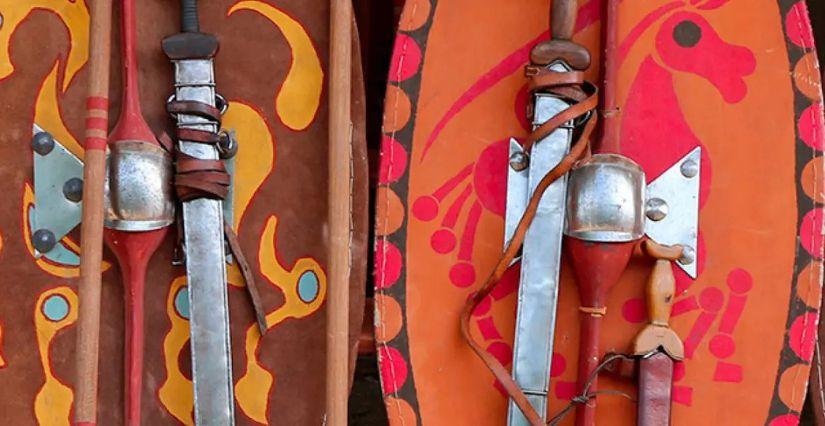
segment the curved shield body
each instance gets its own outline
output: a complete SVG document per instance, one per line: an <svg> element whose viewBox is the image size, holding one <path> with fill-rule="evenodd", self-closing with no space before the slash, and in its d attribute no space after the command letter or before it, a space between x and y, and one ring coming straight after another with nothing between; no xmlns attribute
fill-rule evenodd
<svg viewBox="0 0 825 426"><path fill-rule="evenodd" d="M822 276L823 128L820 77L804 1L675 1L620 2L618 95L621 108L620 152L640 164L650 183L690 151L702 147L697 280L675 267L677 289L671 324L684 342L686 359L675 367L672 406L673 424L788 424L797 422L805 395L818 320ZM504 226L509 139L527 136L531 125L524 119L528 97L523 71L532 45L548 37L549 0L510 1L408 0L401 18L387 92L376 233L376 315L383 388L391 425L505 424L508 402L501 387L461 338L458 315L471 293L484 282L501 253ZM578 296L569 261L563 258L550 381L549 418L567 405L575 394L579 325ZM600 345L602 352L626 352L646 321L644 283L653 263L635 258L609 296ZM519 272L516 264L472 317L472 333L508 368L513 358L513 335ZM580 0L574 39L599 54L600 0ZM635 424L635 404L623 397L599 396L597 424ZM635 394L634 383L604 376L599 387ZM597 67L591 67L589 79L598 81Z"/></svg>
<svg viewBox="0 0 825 426"><path fill-rule="evenodd" d="M323 88L328 71L329 21L327 1L273 2L254 0L200 1L201 30L216 35L222 45L215 62L217 90L228 102L222 126L236 133L239 147L231 165L234 182L229 219L253 271L264 304L269 332L261 338L237 263L228 265L229 297L237 424L321 424L324 411L325 337L327 174L327 93ZM88 65L89 16L87 2L62 0L0 0L0 95L4 128L0 135L0 190L5 196L0 219L0 270L5 276L0 309L0 416L6 424L69 424L73 397L79 251L77 228L42 257L35 249L32 236L37 227L32 165L32 128L48 132L69 152L82 160ZM151 260L146 289L145 362L142 411L144 424L194 424L190 362L187 285L184 267L172 265L175 241L171 234ZM154 0L137 3L142 108L153 131L173 133L173 123L164 106L173 89L172 65L161 49L161 39L180 31L178 3ZM104 260L100 363L99 423L123 424L123 293L116 259L107 249ZM354 171L352 254L353 260L351 324L353 348L361 322L367 239L367 188L362 79L360 69L354 71L354 153L350 160ZM111 123L117 118L121 96L118 70L112 75ZM116 48L112 60L118 65L120 58Z"/></svg>

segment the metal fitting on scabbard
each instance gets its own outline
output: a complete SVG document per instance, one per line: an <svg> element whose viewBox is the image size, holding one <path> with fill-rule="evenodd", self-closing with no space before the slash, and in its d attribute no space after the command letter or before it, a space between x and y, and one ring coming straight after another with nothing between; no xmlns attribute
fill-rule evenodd
<svg viewBox="0 0 825 426"><path fill-rule="evenodd" d="M644 209L645 193L645 175L641 168L629 158L614 154L596 154L570 172L568 185L566 235L582 240L597 242L624 242L637 240L643 236L645 231Z"/></svg>
<svg viewBox="0 0 825 426"><path fill-rule="evenodd" d="M147 231L162 228L171 224L175 217L171 183L172 179L172 163L170 155L159 146L141 141L127 140L114 143L110 147L105 188L105 227L125 231Z"/></svg>

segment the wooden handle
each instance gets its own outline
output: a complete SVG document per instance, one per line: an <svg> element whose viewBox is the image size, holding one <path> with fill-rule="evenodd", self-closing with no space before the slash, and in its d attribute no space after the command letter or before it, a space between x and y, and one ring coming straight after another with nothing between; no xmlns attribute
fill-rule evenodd
<svg viewBox="0 0 825 426"><path fill-rule="evenodd" d="M329 81L330 92L329 103L329 180L328 219L329 223L327 312L326 411L326 424L332 426L344 426L348 423L347 409L349 389L349 304L351 185L351 135L352 131L351 114L351 84L353 27L353 14L351 0L331 0L331 27Z"/></svg>
<svg viewBox="0 0 825 426"><path fill-rule="evenodd" d="M584 70L590 67L591 59L590 53L584 46L571 41L577 17L577 0L554 0L551 9L551 16L550 20L552 39L539 43L531 50L530 58L533 65L548 65L558 60L562 60L572 68L578 70Z"/></svg>
<svg viewBox="0 0 825 426"><path fill-rule="evenodd" d="M669 320L672 309L672 304L675 293L675 279L673 275L671 265L669 260L664 260L658 259L655 264L652 272L648 279L646 291L648 313L649 319L652 324L668 327Z"/></svg>
<svg viewBox="0 0 825 426"><path fill-rule="evenodd" d="M577 9L578 5L576 0L554 0L551 9L551 26L552 38L558 40L570 40L572 37L577 17Z"/></svg>
<svg viewBox="0 0 825 426"><path fill-rule="evenodd" d="M103 234L105 151L108 128L108 103L112 15L112 0L90 0L90 17L91 23L90 36L89 81L85 140L83 202L81 229L81 249L79 295L78 331L76 344L75 419L76 424L92 425L96 423L97 406L98 354L100 319L101 273Z"/></svg>
<svg viewBox="0 0 825 426"><path fill-rule="evenodd" d="M646 294L649 323L635 338L633 354L645 355L660 348L673 358L678 360L683 358L684 354L683 343L669 325L675 291L675 278L673 274L671 263L682 255L683 250L682 246L664 246L648 240L643 243L643 251L657 260L647 281Z"/></svg>

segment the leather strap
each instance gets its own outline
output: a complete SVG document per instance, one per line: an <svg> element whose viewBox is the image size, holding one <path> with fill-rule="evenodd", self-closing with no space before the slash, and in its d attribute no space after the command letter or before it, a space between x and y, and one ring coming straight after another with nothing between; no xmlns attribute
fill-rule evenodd
<svg viewBox="0 0 825 426"><path fill-rule="evenodd" d="M202 130L183 128L179 128L176 133L178 139L190 142L194 142L212 145L217 144L220 140L220 135L212 132Z"/></svg>
<svg viewBox="0 0 825 426"><path fill-rule="evenodd" d="M232 229L230 224L224 223L224 233L229 246L230 251L238 265L242 275L246 284L247 292L249 294L259 329L263 335L268 329L268 325L265 311L262 304L252 270L242 251L237 235Z"/></svg>
<svg viewBox="0 0 825 426"><path fill-rule="evenodd" d="M470 321L472 313L497 285L505 272L509 267L521 248L528 228L536 214L541 198L551 184L570 170L577 161L589 153L589 142L597 121L596 114L589 114L597 105L597 89L594 85L583 80L583 76L580 72L560 73L529 72L531 90L559 94L556 90L560 88L578 88L581 101L556 116L535 130L527 140L524 147L527 152L532 145L565 123L587 116L581 133L563 160L541 179L511 239L493 270L485 282L468 300L464 306L460 316L460 325L462 336L470 347L493 374L510 397L533 426L544 426L545 422L532 406L518 384L513 380L509 371L478 342L474 339L470 331Z"/></svg>
<svg viewBox="0 0 825 426"><path fill-rule="evenodd" d="M221 122L221 112L218 108L206 103L195 101L181 101L175 100L167 103L167 112L171 114L184 114L197 116L217 122Z"/></svg>
<svg viewBox="0 0 825 426"><path fill-rule="evenodd" d="M665 426L670 424L671 398L674 362L667 354L658 351L649 356L641 358L639 362L637 418L637 426Z"/></svg>
<svg viewBox="0 0 825 426"><path fill-rule="evenodd" d="M174 184L178 198L184 202L200 198L223 199L228 195L230 178L222 161L216 160L202 160L180 152L177 154L176 171L174 179Z"/></svg>
<svg viewBox="0 0 825 426"><path fill-rule="evenodd" d="M231 179L223 160L205 160L177 151L175 155L175 168L174 185L178 198L184 202L202 198L219 199L223 200L228 195ZM229 224L224 223L224 233L229 249L238 265L246 285L247 292L250 297L259 330L264 335L268 329L266 315L252 270L242 250L237 236ZM209 104L193 101L172 101L167 104L167 112L174 114L186 114L199 116L220 123L222 114L219 109ZM220 134L196 129L180 128L175 132L179 140L214 145L220 141ZM164 134L159 138L162 146L171 152L172 143L168 135Z"/></svg>

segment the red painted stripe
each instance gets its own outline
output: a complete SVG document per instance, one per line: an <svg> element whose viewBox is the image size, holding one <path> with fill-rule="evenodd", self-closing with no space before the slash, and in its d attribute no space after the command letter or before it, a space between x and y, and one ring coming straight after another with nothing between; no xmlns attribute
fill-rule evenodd
<svg viewBox="0 0 825 426"><path fill-rule="evenodd" d="M96 426L96 423L94 422L78 422L74 423L74 426Z"/></svg>
<svg viewBox="0 0 825 426"><path fill-rule="evenodd" d="M98 109L108 111L109 102L107 97L87 97L87 109Z"/></svg>
<svg viewBox="0 0 825 426"><path fill-rule="evenodd" d="M104 138L94 137L87 137L84 142L84 148L87 150L105 150L108 141Z"/></svg>
<svg viewBox="0 0 825 426"><path fill-rule="evenodd" d="M104 131L108 130L108 120L102 118L96 117L88 117L86 120L86 129L95 129L104 130Z"/></svg>

